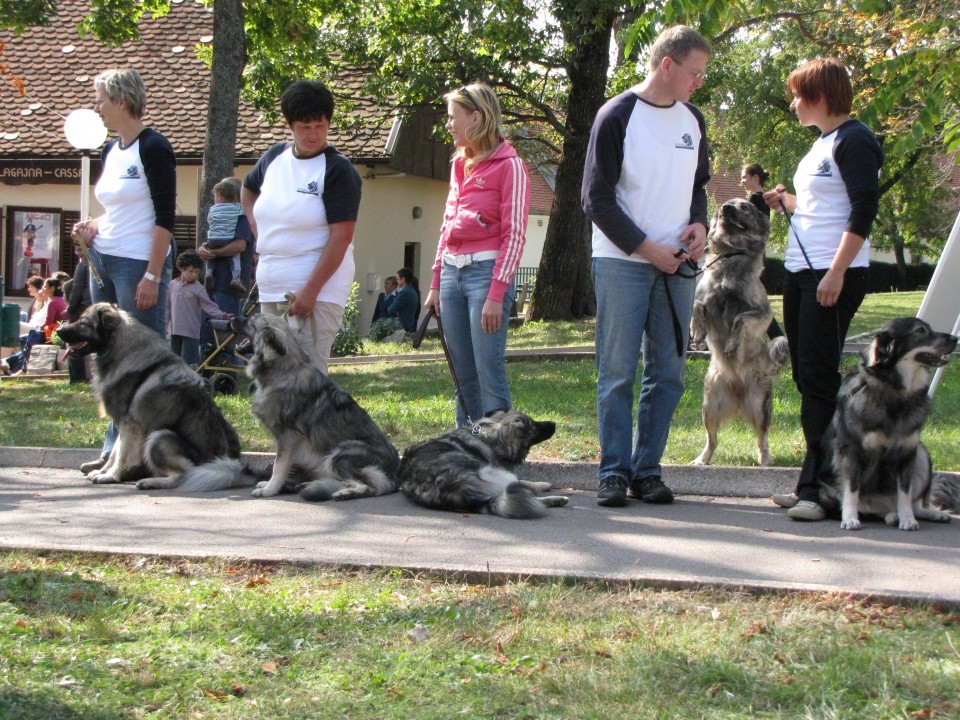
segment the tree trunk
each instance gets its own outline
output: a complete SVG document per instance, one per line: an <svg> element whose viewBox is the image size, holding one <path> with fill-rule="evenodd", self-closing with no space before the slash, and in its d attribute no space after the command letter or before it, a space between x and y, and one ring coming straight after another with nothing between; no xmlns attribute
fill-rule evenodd
<svg viewBox="0 0 960 720"><path fill-rule="evenodd" d="M895 256L897 272L897 290L903 291L916 289L912 287L908 287L907 266L902 238L898 233L894 235L893 244L893 251Z"/></svg>
<svg viewBox="0 0 960 720"><path fill-rule="evenodd" d="M562 158L558 166L554 201L528 317L533 320L571 319L592 315L595 310L595 297L590 271L590 226L583 213L580 202L580 192L590 128L598 110L604 102L609 61L611 32L616 14L615 3L600 2L594 15L587 14L582 3L574 3L580 11L573 13L579 24L575 27L567 24L563 31L573 50L569 69L570 91Z"/></svg>
<svg viewBox="0 0 960 720"><path fill-rule="evenodd" d="M214 0L213 57L210 80L210 87L202 174L199 192L197 236L197 241L199 245L205 241L207 230L207 214L213 202L212 193L213 186L223 178L233 176L234 170L237 119L239 108L239 95L243 71L246 60L244 14L241 0Z"/></svg>

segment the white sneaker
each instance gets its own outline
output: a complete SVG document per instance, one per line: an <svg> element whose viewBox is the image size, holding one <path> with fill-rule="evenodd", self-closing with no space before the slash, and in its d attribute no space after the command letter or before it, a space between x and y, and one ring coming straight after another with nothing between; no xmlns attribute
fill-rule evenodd
<svg viewBox="0 0 960 720"><path fill-rule="evenodd" d="M825 510L817 503L811 501L799 500L795 506L789 509L787 513L789 517L795 520L812 521L819 521L824 519L826 515Z"/></svg>
<svg viewBox="0 0 960 720"><path fill-rule="evenodd" d="M772 501L777 505L784 508L791 508L797 505L799 498L795 492L783 494L773 494L771 497Z"/></svg>

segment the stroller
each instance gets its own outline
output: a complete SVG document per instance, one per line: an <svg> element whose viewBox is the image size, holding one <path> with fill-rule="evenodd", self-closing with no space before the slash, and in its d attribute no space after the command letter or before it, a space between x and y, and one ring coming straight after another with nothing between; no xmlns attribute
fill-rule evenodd
<svg viewBox="0 0 960 720"><path fill-rule="evenodd" d="M238 388L237 373L242 371L248 361L247 356L253 351L248 339L236 342L236 334L230 329L230 319L223 320L207 318L213 339L204 346L204 357L195 371L207 380L213 394L221 393L231 395L236 393ZM249 317L256 309L259 302L258 286L254 283L241 306L241 312L244 317Z"/></svg>

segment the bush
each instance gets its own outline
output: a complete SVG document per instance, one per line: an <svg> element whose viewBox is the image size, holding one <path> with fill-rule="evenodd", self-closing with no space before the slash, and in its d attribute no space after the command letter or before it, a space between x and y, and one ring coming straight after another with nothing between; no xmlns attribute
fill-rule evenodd
<svg viewBox="0 0 960 720"><path fill-rule="evenodd" d="M362 354L363 345L357 325L359 314L358 300L359 284L354 281L345 307L341 326L337 333L331 352L331 356L338 357Z"/></svg>
<svg viewBox="0 0 960 720"><path fill-rule="evenodd" d="M398 318L391 317L381 318L371 324L368 336L372 341L380 342L392 335L399 330L404 329Z"/></svg>

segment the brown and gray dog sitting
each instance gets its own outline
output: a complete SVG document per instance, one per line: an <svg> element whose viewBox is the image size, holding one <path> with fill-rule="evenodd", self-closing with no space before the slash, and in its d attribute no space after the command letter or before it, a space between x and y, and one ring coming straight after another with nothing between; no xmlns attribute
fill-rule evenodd
<svg viewBox="0 0 960 720"><path fill-rule="evenodd" d="M920 439L920 431L930 413L931 403L927 390L932 369L946 365L958 342L957 336L934 331L925 321L908 317L890 320L878 333L856 367L843 382L838 393L836 410L824 439L824 465L820 474L820 502L830 515L841 514L841 529L856 530L861 527L860 515L880 516L889 524L908 531L919 529L918 520L950 522L950 515L935 508L939 506L954 512L960 511L956 477L933 473L930 455Z"/></svg>
<svg viewBox="0 0 960 720"><path fill-rule="evenodd" d="M773 464L767 442L772 413L772 387L774 379L790 359L786 338L780 337L768 342L766 331L772 319L770 303L760 280L770 221L746 199L737 198L726 202L715 212L708 235L709 246L712 256L697 287L691 327L694 348L704 343L710 349L711 359L705 380L702 413L707 435L706 446L692 464L708 464L717 448L719 429L741 415L757 431L759 464Z"/></svg>

